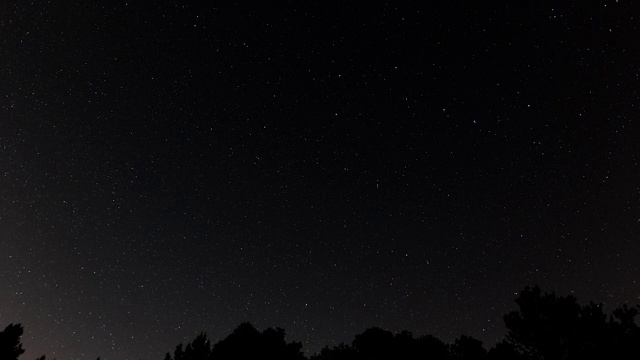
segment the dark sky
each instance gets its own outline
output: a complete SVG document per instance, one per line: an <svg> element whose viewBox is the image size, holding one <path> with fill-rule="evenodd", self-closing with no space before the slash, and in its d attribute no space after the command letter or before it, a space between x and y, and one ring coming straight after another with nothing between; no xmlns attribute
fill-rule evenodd
<svg viewBox="0 0 640 360"><path fill-rule="evenodd" d="M515 294L529 284L613 306L640 302L640 238L640 90L640 10L635 1L508 1L353 2L191 2L115 1L1 1L0 11L0 327L16 321L25 325L25 360L42 354L60 359L159 359L174 346L204 330L216 342L245 320L260 328L280 326L309 352L347 341L370 326L435 335L448 343L464 332L492 345L506 334L501 315L516 308Z"/></svg>

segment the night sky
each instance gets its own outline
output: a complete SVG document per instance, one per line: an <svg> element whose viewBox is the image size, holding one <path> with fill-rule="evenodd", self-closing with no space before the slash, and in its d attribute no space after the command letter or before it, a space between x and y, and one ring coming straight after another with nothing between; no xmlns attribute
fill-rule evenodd
<svg viewBox="0 0 640 360"><path fill-rule="evenodd" d="M254 2L16 1L0 2L0 327L22 322L25 360L44 354L61 359L162 359L165 353L204 330L215 343L247 320L261 330L275 325L286 329L288 341L301 341L309 356L325 345L336 345L373 326L436 336L449 343L461 334L477 337L490 347L506 334L501 315L516 309L515 294L531 283L545 290L604 303L606 308L640 302L640 42L640 8L636 1L521 1L309 2Z"/></svg>

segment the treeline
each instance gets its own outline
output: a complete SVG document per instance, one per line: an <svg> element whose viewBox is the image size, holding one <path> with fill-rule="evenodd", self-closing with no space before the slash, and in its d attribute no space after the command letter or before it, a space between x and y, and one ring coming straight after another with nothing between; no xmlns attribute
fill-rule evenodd
<svg viewBox="0 0 640 360"><path fill-rule="evenodd" d="M516 302L520 309L503 316L508 333L505 338L488 351L479 339L463 335L449 345L430 335L415 337L408 331L394 333L378 328L368 329L361 334L356 335L352 343L324 348L308 360L369 360L396 359L465 360L469 359L492 360L512 359L535 360L608 358L613 359L640 359L640 329L635 320L640 306L618 308L609 315L604 313L601 304L580 305L574 296L558 296L554 293L542 293L538 287L528 287L520 293ZM212 345L204 332L187 345L179 344L173 351L166 354L164 360L206 360L253 359L306 360L301 343L285 341L285 330L269 328L261 332L248 323L243 323L224 339ZM23 330L20 324L10 324L0 335L0 360L16 360L24 352L20 340ZM36 360L46 360L44 356Z"/></svg>

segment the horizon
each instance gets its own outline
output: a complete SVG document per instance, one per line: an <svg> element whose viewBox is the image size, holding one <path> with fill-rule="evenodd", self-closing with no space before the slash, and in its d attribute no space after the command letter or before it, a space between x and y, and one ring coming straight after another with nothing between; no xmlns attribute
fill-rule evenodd
<svg viewBox="0 0 640 360"><path fill-rule="evenodd" d="M308 356L335 359L325 351L339 351L334 356L344 356L339 349L358 349L354 351L367 351L365 343L381 347L380 331L389 334L396 339L405 339L395 345L387 341L384 346L406 347L410 344L406 342L407 337L419 342L426 338L433 339L423 345L429 344L430 351L435 351L433 340L439 342L450 352L456 352L465 359L475 359L482 354L477 353L479 347L491 358L501 359L507 356L518 356L507 351L517 351L517 346L532 347L531 338L533 333L539 350L554 353L561 351L584 351L583 344L599 339L603 344L592 343L586 350L591 354L594 350L593 346L605 346L604 351L610 354L612 344L607 342L602 326L612 331L612 339L628 338L617 345L617 351L627 355L629 350L620 350L620 347L633 346L635 338L628 336L640 336L638 321L634 318L640 311L640 304L629 307L625 303L610 313L604 309L603 304L590 301L586 304L570 294L560 295L553 291L544 291L535 285L525 287L515 300L520 309L504 315L504 320L509 332L496 344L486 344L472 336L465 334L458 335L454 341L447 342L430 334L416 334L407 329L396 331L373 326L353 335L353 341L336 344L326 344L316 351L311 352L300 342L287 337L286 330L276 326L270 326L262 330L256 327L250 322L243 322L228 332L225 337L217 339L206 336L208 331L202 331L185 340L178 342L166 355L174 354L177 359L177 352L195 350L198 339L207 340L199 344L219 353L212 358L234 356L228 352L238 345L244 348L255 346L265 346L265 343L243 344L237 341L255 342L255 338L247 337L247 331L265 335L270 330L272 334L281 333L283 345L296 347L303 359ZM566 349L547 349L549 339L545 336L566 337ZM594 339L575 341L576 331ZM421 356L440 356L434 354L424 353L425 349L419 346L407 351L423 351ZM0 351L5 357L7 338L0 345ZM276 344L273 337L269 336L272 347L270 351L274 351ZM191 360L206 360L210 357L198 357L194 359L187 357ZM24 344L19 344L18 348L24 352ZM226 350L222 350L222 343L227 343ZM518 321L521 325L513 323L514 319L523 319ZM365 335L369 333L367 342L363 339ZM633 326L625 325L630 319ZM259 352L267 349L252 349ZM11 328L14 324L8 324L7 329ZM514 349L506 351L505 346ZM525 330L518 326L528 326ZM390 347L384 351L393 351ZM541 326L540 319L545 319ZM530 312L535 308L535 313ZM522 312L526 308L528 312ZM22 328L21 324L15 324Z"/></svg>

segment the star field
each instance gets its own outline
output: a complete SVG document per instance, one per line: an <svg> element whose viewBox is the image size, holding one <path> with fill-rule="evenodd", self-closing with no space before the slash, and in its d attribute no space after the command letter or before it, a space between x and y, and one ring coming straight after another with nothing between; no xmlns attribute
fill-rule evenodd
<svg viewBox="0 0 640 360"><path fill-rule="evenodd" d="M514 295L528 284L612 306L639 302L640 205L639 30L640 9L631 1L576 2L400 3L186 3L163 1L151 5L121 1L103 3L6 1L0 7L0 326L23 323L26 360L43 354L60 359L159 359L176 345L204 331L216 342L245 320L261 328L280 326L311 355L325 345L336 345L372 326L430 334L449 342L461 334L475 336L489 347L505 335L502 315L515 308Z"/></svg>

